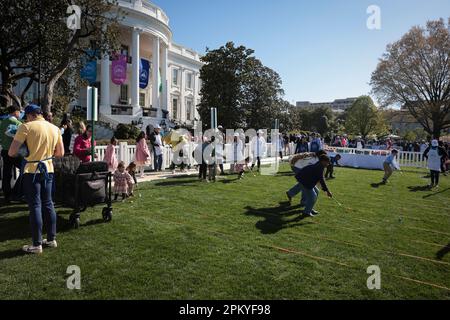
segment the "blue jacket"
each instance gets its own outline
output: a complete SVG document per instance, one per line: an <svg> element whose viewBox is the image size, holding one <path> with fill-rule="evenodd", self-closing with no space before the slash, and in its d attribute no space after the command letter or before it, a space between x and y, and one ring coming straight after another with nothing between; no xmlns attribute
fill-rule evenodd
<svg viewBox="0 0 450 320"><path fill-rule="evenodd" d="M296 178L304 187L308 189L313 189L320 181L323 191L329 191L325 181L324 176L324 168L320 162L306 167L296 174Z"/></svg>

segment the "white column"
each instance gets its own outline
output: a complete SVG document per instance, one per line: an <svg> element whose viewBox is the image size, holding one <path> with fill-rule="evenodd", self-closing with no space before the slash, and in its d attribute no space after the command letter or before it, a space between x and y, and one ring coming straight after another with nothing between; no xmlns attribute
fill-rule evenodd
<svg viewBox="0 0 450 320"><path fill-rule="evenodd" d="M101 63L101 95L100 112L101 114L110 115L111 113L110 87L110 64L109 55L105 54L102 58Z"/></svg>
<svg viewBox="0 0 450 320"><path fill-rule="evenodd" d="M158 109L158 117L161 117L161 114L159 100L159 72L160 62L159 64L160 56L160 44L158 36L153 38L152 69L152 108Z"/></svg>
<svg viewBox="0 0 450 320"><path fill-rule="evenodd" d="M136 114L139 110L140 106L139 105L139 82L140 74L139 76L140 56L140 30L136 29L133 29L132 42L132 68L131 91L131 104L133 107L133 114Z"/></svg>
<svg viewBox="0 0 450 320"><path fill-rule="evenodd" d="M162 86L163 86L162 90L161 105L161 109L165 110L169 110L169 98L168 94L169 90L168 85L169 84L168 79L168 47L165 45L162 46L161 67L161 72Z"/></svg>
<svg viewBox="0 0 450 320"><path fill-rule="evenodd" d="M186 121L185 96L184 92L185 88L184 68L182 66L180 69L180 76L179 74L180 80L180 113L178 119L182 122Z"/></svg>

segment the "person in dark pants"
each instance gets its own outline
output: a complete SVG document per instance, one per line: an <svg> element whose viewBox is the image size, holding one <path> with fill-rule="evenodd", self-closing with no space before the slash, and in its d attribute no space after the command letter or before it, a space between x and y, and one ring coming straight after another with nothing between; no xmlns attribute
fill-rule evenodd
<svg viewBox="0 0 450 320"><path fill-rule="evenodd" d="M155 172L159 172L162 171L163 155L163 144L161 134L160 135L161 127L158 125L154 127L154 131L150 134L150 141L152 145L153 149L154 161L154 168Z"/></svg>
<svg viewBox="0 0 450 320"><path fill-rule="evenodd" d="M326 184L324 177L324 170L330 163L329 157L325 155L321 155L319 158L319 162L313 165L308 166L302 169L296 174L296 178L298 182L298 187L302 194L302 200L305 206L304 214L313 217L319 213L314 210L314 206L317 201L319 195L319 191L316 185L320 182L323 190L327 193L328 197L332 198L333 196L329 190ZM287 195L289 199L292 199L293 195L290 190Z"/></svg>
<svg viewBox="0 0 450 320"><path fill-rule="evenodd" d="M309 147L308 142L307 142L305 137L303 136L302 136L300 141L298 142L296 147L295 154L300 154L309 152Z"/></svg>
<svg viewBox="0 0 450 320"><path fill-rule="evenodd" d="M442 158L445 157L445 150L439 146L438 140L432 140L431 147L427 148L423 156L427 159L428 167L430 171L431 179L431 183L429 186L430 190L435 187L439 187L439 183L442 163Z"/></svg>
<svg viewBox="0 0 450 320"><path fill-rule="evenodd" d="M15 132L22 123L18 120L20 116L20 107L16 106L11 106L8 110L9 114L8 118L5 119L0 122L0 136L1 152L1 156L3 160L2 177L2 188L4 195L5 200L5 204L9 204L12 194L11 180L13 175L13 170L20 168L22 160L22 158L20 157L13 158L8 155L8 151L13 140L13 134L7 134L8 130L13 126Z"/></svg>
<svg viewBox="0 0 450 320"><path fill-rule="evenodd" d="M330 164L327 168L327 170L325 176L326 179L334 179L335 177L333 176L334 170L334 165L339 166L339 165L338 161L341 159L341 155L337 154L338 155L330 156Z"/></svg>
<svg viewBox="0 0 450 320"><path fill-rule="evenodd" d="M23 169L23 189L27 200L30 213L30 222L32 233L32 244L23 247L24 252L37 254L42 253L42 245L53 248L57 248L56 237L56 214L52 199L52 189L54 176L53 157L64 157L64 147L61 134L59 128L48 122L43 118L40 107L35 105L28 105L25 110L27 123L21 125L18 130L10 147L8 155L11 157L16 157L21 146L26 142L29 152L29 156L25 158L26 164ZM47 225L47 239L42 239L43 215Z"/></svg>

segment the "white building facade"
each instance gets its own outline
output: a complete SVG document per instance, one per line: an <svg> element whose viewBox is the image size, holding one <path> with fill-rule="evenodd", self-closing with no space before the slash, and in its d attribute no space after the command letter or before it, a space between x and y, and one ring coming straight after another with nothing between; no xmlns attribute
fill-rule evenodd
<svg viewBox="0 0 450 320"><path fill-rule="evenodd" d="M119 123L128 124L135 123L144 128L148 126L162 125L173 126L178 124L190 128L194 127L195 123L199 118L197 106L200 102L201 83L200 78L200 70L203 65L197 52L176 44L172 40L172 32L169 25L169 19L163 10L148 0L117 0L118 4L125 13L124 18L120 20L120 54L127 57L126 80L120 86L112 82L112 58L106 55L97 61L97 73L95 81L90 84L98 88L99 120L115 128ZM150 71L148 84L143 90L140 85L140 64L142 58L150 63ZM71 103L71 110L86 110L86 88L81 88L78 100ZM27 93L27 100L35 101L37 97L37 84ZM20 90L25 86L26 82L20 81L15 90Z"/></svg>
<svg viewBox="0 0 450 320"><path fill-rule="evenodd" d="M324 107L329 108L333 111L339 113L345 112L348 108L350 108L357 99L356 97L352 97L352 98L341 99L337 99L332 102L326 102L312 103L308 101L300 101L295 104L299 108L317 108Z"/></svg>
<svg viewBox="0 0 450 320"><path fill-rule="evenodd" d="M127 56L127 64L126 81L121 85L114 84L111 79L111 70L112 60L109 56L105 56L98 62L96 86L99 90L99 106L100 120L111 124L115 126L120 123L138 123L143 126L162 124L179 124L191 127L199 117L196 107L200 101L200 69L202 65L199 54L172 42L172 32L169 26L169 18L160 8L147 0L119 0L118 4L126 14L120 23L121 33L120 38L121 54ZM141 58L150 61L150 73L148 86L142 90L140 86L140 64ZM83 87L80 92L80 98L73 105L84 109L86 105L86 91Z"/></svg>

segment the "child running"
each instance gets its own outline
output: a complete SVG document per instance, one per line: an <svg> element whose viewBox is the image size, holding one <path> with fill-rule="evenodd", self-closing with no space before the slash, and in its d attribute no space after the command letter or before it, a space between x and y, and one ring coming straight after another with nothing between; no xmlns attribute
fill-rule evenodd
<svg viewBox="0 0 450 320"><path fill-rule="evenodd" d="M399 151L395 149L393 149L391 153L386 159L383 164L385 174L382 181L382 184L387 184L388 180L392 175L394 170L401 170L399 165L396 160L397 154L398 156Z"/></svg>
<svg viewBox="0 0 450 320"><path fill-rule="evenodd" d="M125 170L125 165L123 161L122 161L118 164L118 168L114 174L114 184L115 202L118 198L119 194L121 194L122 198L122 200L124 200L129 196L133 195L133 183L131 175Z"/></svg>
<svg viewBox="0 0 450 320"><path fill-rule="evenodd" d="M327 168L327 170L325 174L325 178L328 179L335 179L334 175L333 177L334 169L334 165L339 166L339 162L341 158L342 158L340 154L335 154L330 156L330 164Z"/></svg>

